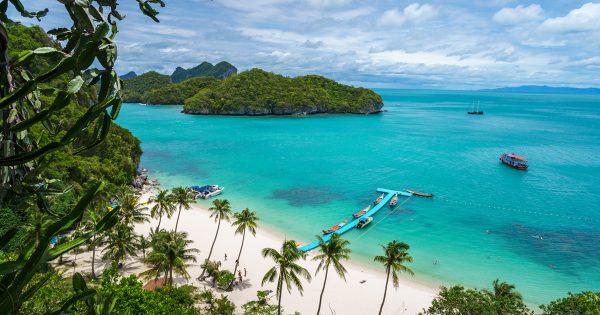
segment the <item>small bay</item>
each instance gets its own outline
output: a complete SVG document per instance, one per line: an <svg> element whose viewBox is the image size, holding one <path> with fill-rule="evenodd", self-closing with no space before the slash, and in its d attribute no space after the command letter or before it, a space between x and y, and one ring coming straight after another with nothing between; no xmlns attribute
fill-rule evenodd
<svg viewBox="0 0 600 315"><path fill-rule="evenodd" d="M117 122L132 131L143 143L142 165L165 186L216 184L227 187L222 197L229 199L237 211L247 207L257 212L263 223L303 243L311 241L320 231L345 219L375 200L377 187L400 190L408 188L436 194L433 199L401 199L398 208L391 210L387 207L376 215L373 223L364 230L354 230L344 235L352 244L353 258L368 262L382 250L379 245L395 239L407 242L414 259L412 266L418 280L435 284L460 284L476 287L488 287L495 278L514 283L529 303L544 303L572 292L600 289L600 112L600 95L505 94L490 92L381 89L376 91L384 98L386 113L374 115L320 115L301 117L245 117L193 116L180 113L182 106L145 106L138 104L125 104ZM524 173L501 165L498 158L504 152L518 153L529 158L530 169ZM484 116L466 115L473 102L480 102Z"/></svg>

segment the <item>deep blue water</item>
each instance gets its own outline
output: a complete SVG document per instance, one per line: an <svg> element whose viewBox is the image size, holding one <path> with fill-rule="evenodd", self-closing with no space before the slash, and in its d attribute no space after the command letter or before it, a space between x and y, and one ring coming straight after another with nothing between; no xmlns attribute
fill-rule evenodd
<svg viewBox="0 0 600 315"><path fill-rule="evenodd" d="M377 115L322 115L306 117L238 117L190 116L179 113L181 106L159 106L125 105L118 121L142 140L142 166L147 168L167 186L217 183L227 188L222 197L230 199L237 210L247 207L258 212L262 222L304 243L312 240L319 231L343 220L375 199L377 187L393 189L411 188L436 194L433 199L410 198L394 211L385 208L367 229L344 234L351 242L355 258L368 262L382 250L379 245L395 239L407 242L414 259L412 266L419 280L436 283L486 287L496 278L514 283L529 303L543 303L571 292L600 289L600 108L600 95L548 95L416 90L376 90L383 96L387 112ZM529 158L530 169L524 173L501 165L497 157L504 152L515 152ZM466 115L473 101L480 101L484 116Z"/></svg>

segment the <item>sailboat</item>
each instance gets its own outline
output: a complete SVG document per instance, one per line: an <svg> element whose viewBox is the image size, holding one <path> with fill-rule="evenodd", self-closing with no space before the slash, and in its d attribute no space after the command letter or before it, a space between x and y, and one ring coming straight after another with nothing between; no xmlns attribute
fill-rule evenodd
<svg viewBox="0 0 600 315"><path fill-rule="evenodd" d="M484 112L479 110L479 102L478 100L477 106L477 110L475 110L475 105L473 101L472 111L467 112L468 114L473 115L483 115L484 113Z"/></svg>

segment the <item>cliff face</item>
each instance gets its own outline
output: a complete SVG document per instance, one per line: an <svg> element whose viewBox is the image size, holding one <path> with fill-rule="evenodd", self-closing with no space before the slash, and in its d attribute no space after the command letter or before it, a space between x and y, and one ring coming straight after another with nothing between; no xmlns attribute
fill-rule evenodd
<svg viewBox="0 0 600 315"><path fill-rule="evenodd" d="M219 83L200 90L196 95L185 100L183 112L188 114L211 115L285 115L331 113L371 114L380 112L383 106L382 98L371 90L343 85L329 79L320 76L312 75L293 78L288 78L258 69L254 69L226 79Z"/></svg>

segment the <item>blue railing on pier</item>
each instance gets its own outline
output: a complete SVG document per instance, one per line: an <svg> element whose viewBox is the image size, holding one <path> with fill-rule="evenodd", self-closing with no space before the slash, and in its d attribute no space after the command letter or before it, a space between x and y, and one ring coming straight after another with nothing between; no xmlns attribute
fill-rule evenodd
<svg viewBox="0 0 600 315"><path fill-rule="evenodd" d="M407 192L391 190L382 188L378 188L377 191L385 194L384 198L376 205L361 217L354 220L346 224L335 232L331 234L324 235L322 238L327 243L331 238L333 234L343 234L348 231L356 227L361 218L367 218L376 214L385 204L386 206L395 193L401 196L409 197L413 195ZM300 247L298 249L303 252L307 252L319 246L319 240L316 240L308 244Z"/></svg>

